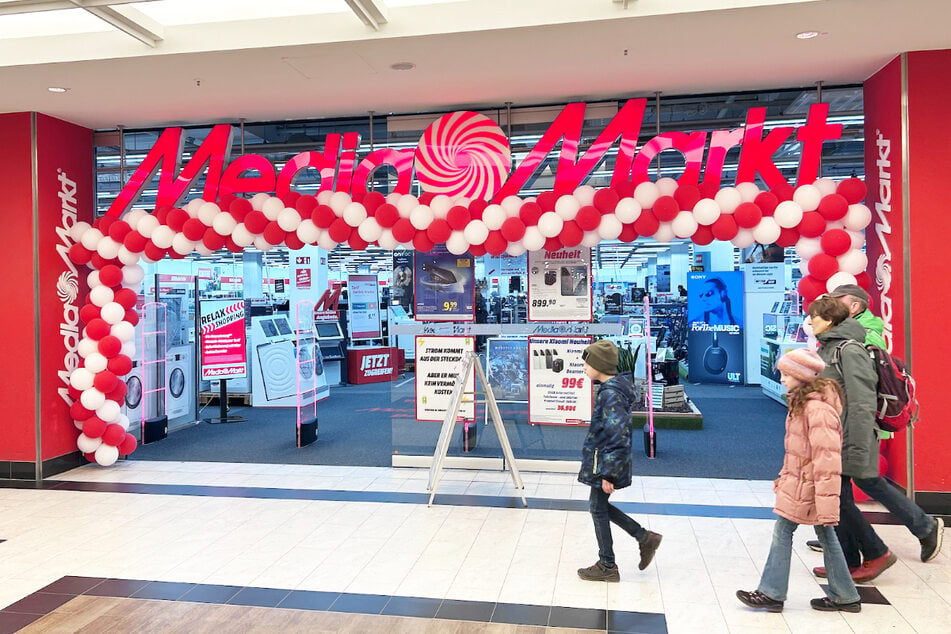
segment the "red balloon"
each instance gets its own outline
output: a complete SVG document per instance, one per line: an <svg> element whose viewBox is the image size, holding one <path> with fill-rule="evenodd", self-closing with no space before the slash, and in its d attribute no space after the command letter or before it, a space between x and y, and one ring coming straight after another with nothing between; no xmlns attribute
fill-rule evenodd
<svg viewBox="0 0 951 634"><path fill-rule="evenodd" d="M428 237L431 242L435 244L439 243L443 243L447 241L451 235L453 229L448 221L440 218L435 218L430 224L426 231Z"/></svg>
<svg viewBox="0 0 951 634"><path fill-rule="evenodd" d="M526 226L522 219L518 217L506 218L501 227L501 235L509 242L514 243L519 241L525 236Z"/></svg>
<svg viewBox="0 0 951 634"><path fill-rule="evenodd" d="M116 216L107 215L101 217L94 222L93 226L100 230L100 231L104 236L109 234L109 230L114 223L119 220Z"/></svg>
<svg viewBox="0 0 951 634"><path fill-rule="evenodd" d="M168 249L168 255L171 259L180 260L185 258L185 255L178 252L172 249Z"/></svg>
<svg viewBox="0 0 951 634"><path fill-rule="evenodd" d="M101 308L93 304L90 303L83 306L80 310L80 319L82 322L87 324L94 319L101 317Z"/></svg>
<svg viewBox="0 0 951 634"><path fill-rule="evenodd" d="M629 181L620 181L611 186L612 190L615 191L620 199L633 197L635 186L633 182Z"/></svg>
<svg viewBox="0 0 951 634"><path fill-rule="evenodd" d="M844 197L838 194L830 194L822 198L817 209L818 213L822 215L827 221L834 221L844 218L848 211L849 202Z"/></svg>
<svg viewBox="0 0 951 634"><path fill-rule="evenodd" d="M138 313L135 309L131 308L126 310L123 320L129 323L134 326L138 325L140 318Z"/></svg>
<svg viewBox="0 0 951 634"><path fill-rule="evenodd" d="M609 188L597 190L593 200L593 206L600 212L604 214L613 212L616 208L619 201L619 196L615 191Z"/></svg>
<svg viewBox="0 0 951 634"><path fill-rule="evenodd" d="M809 303L817 297L825 293L826 289L824 281L817 279L811 275L807 275L800 280L797 286L800 295L809 298Z"/></svg>
<svg viewBox="0 0 951 634"><path fill-rule="evenodd" d="M552 191L541 192L536 200L536 203L543 212L554 211L558 196Z"/></svg>
<svg viewBox="0 0 951 634"><path fill-rule="evenodd" d="M134 435L127 432L118 447L119 453L121 455L128 455L134 452L137 446L137 441Z"/></svg>
<svg viewBox="0 0 951 634"><path fill-rule="evenodd" d="M121 352L122 342L118 337L110 334L99 340L98 345L98 351L108 359L116 356ZM100 389L104 392L109 391L108 389Z"/></svg>
<svg viewBox="0 0 951 634"><path fill-rule="evenodd" d="M338 217L328 205L318 205L312 213L311 218L316 226L322 229L328 229ZM380 217L378 214L377 220L379 223Z"/></svg>
<svg viewBox="0 0 951 634"><path fill-rule="evenodd" d="M659 222L650 209L644 209L639 216L633 223L635 229L640 236L651 236L656 233L659 227Z"/></svg>
<svg viewBox="0 0 951 634"><path fill-rule="evenodd" d="M92 416L83 421L82 430L83 434L90 438L101 438L107 427L107 423L97 416Z"/></svg>
<svg viewBox="0 0 951 634"><path fill-rule="evenodd" d="M704 181L698 184L698 188L702 198L714 199L719 189L719 184L712 181Z"/></svg>
<svg viewBox="0 0 951 634"><path fill-rule="evenodd" d="M782 247L791 247L795 245L800 238L799 232L794 228L788 228L782 227L779 238L776 239L776 244Z"/></svg>
<svg viewBox="0 0 951 634"><path fill-rule="evenodd" d="M166 218L166 224L176 232L181 232L185 224L190 218L189 214L185 211L181 209L175 208L169 212Z"/></svg>
<svg viewBox="0 0 951 634"><path fill-rule="evenodd" d="M118 220L111 224L109 228L108 235L117 242L121 243L131 230L130 226L125 220Z"/></svg>
<svg viewBox="0 0 951 634"><path fill-rule="evenodd" d="M384 203L377 208L374 216L378 224L384 228L391 228L397 223L400 218L398 209L393 205L388 203ZM331 208L327 207L331 214L334 214ZM326 222L326 217L322 220Z"/></svg>
<svg viewBox="0 0 951 634"><path fill-rule="evenodd" d="M296 202L300 199L302 195L296 191L290 190L280 197L280 199L286 208L296 208Z"/></svg>
<svg viewBox="0 0 951 634"><path fill-rule="evenodd" d="M385 203L385 197L380 192L372 191L365 194L363 204L369 216L370 215L374 215L377 209Z"/></svg>
<svg viewBox="0 0 951 634"><path fill-rule="evenodd" d="M487 252L492 255L499 255L503 253L508 246L508 242L502 235L501 231L495 230L491 230L484 244Z"/></svg>
<svg viewBox="0 0 951 634"><path fill-rule="evenodd" d="M247 215L253 210L252 204L248 199L237 197L228 205L227 211L239 222L242 222Z"/></svg>
<svg viewBox="0 0 951 634"><path fill-rule="evenodd" d="M488 201L477 199L470 202L468 207L470 215L472 219L482 219L482 215L484 210L488 205Z"/></svg>
<svg viewBox="0 0 951 634"><path fill-rule="evenodd" d="M189 218L184 224L181 231L189 240L198 241L202 238L207 227L206 227L202 221L197 218Z"/></svg>
<svg viewBox="0 0 951 634"><path fill-rule="evenodd" d="M114 301L118 303L128 310L134 307L137 301L137 292L129 288L121 288L114 293Z"/></svg>
<svg viewBox="0 0 951 634"><path fill-rule="evenodd" d="M568 220L570 221L565 221L559 237L560 242L566 247L574 247L580 244L584 237L584 232L575 220Z"/></svg>
<svg viewBox="0 0 951 634"><path fill-rule="evenodd" d="M264 238L269 244L276 245L283 243L287 234L279 225L276 221L269 221L262 234Z"/></svg>
<svg viewBox="0 0 951 634"><path fill-rule="evenodd" d="M456 205L449 209L446 220L451 229L463 231L471 220L471 216L467 207L460 205Z"/></svg>
<svg viewBox="0 0 951 634"><path fill-rule="evenodd" d="M107 399L121 404L124 400L127 393L128 387L124 381L118 380L115 387L109 392L105 393Z"/></svg>
<svg viewBox="0 0 951 634"><path fill-rule="evenodd" d="M167 215L171 211L172 207L166 205L156 208L153 214L159 222L161 224L166 224Z"/></svg>
<svg viewBox="0 0 951 634"><path fill-rule="evenodd" d="M787 183L781 183L771 188L772 193L776 196L779 202L782 202L792 200L795 191L793 187Z"/></svg>
<svg viewBox="0 0 951 634"><path fill-rule="evenodd" d="M660 196L655 202L653 208L654 215L659 221L668 222L672 221L678 214L680 210L679 204L673 196Z"/></svg>
<svg viewBox="0 0 951 634"><path fill-rule="evenodd" d="M828 279L839 270L838 261L830 255L823 253L819 253L810 259L808 265L809 273L816 279L824 281Z"/></svg>
<svg viewBox="0 0 951 634"><path fill-rule="evenodd" d="M353 230L350 235L348 241L350 248L356 251L360 251L365 250L369 243L362 239L356 230Z"/></svg>
<svg viewBox="0 0 951 634"><path fill-rule="evenodd" d="M86 460L91 463L95 463L96 462L95 453L93 452L87 452L83 454L83 455Z"/></svg>
<svg viewBox="0 0 951 634"><path fill-rule="evenodd" d="M593 206L583 206L578 212L574 220L583 231L592 231L598 228L601 220L601 213Z"/></svg>
<svg viewBox="0 0 951 634"><path fill-rule="evenodd" d="M638 235L633 223L622 224L622 231L618 238L622 242L626 243L630 243L636 240Z"/></svg>
<svg viewBox="0 0 951 634"><path fill-rule="evenodd" d="M115 374L107 370L96 373L94 380L94 387L101 392L107 393L113 390L116 386L118 379Z"/></svg>
<svg viewBox="0 0 951 634"><path fill-rule="evenodd" d="M106 445L117 447L122 441L126 433L122 426L116 423L112 423L107 425L102 435L102 440Z"/></svg>
<svg viewBox="0 0 951 634"><path fill-rule="evenodd" d="M107 265L100 270L99 277L100 282L105 285L113 288L117 287L122 283L123 277L122 271L117 265Z"/></svg>
<svg viewBox="0 0 951 634"><path fill-rule="evenodd" d="M564 246L558 237L551 237L545 239L544 250L552 252L561 250Z"/></svg>
<svg viewBox="0 0 951 634"><path fill-rule="evenodd" d="M67 391L70 397L74 402L80 399L83 391L77 389L70 384L67 387Z"/></svg>
<svg viewBox="0 0 951 634"><path fill-rule="evenodd" d="M87 420L94 415L94 412L89 410L82 406L81 402L77 399L70 407L70 414L73 419L77 421L83 421Z"/></svg>
<svg viewBox="0 0 951 634"><path fill-rule="evenodd" d="M544 212L542 206L536 202L524 202L519 209L519 217L525 226L533 226L537 225L539 219Z"/></svg>
<svg viewBox="0 0 951 634"><path fill-rule="evenodd" d="M394 238L400 243L408 243L412 241L415 236L416 230L408 218L401 218L394 224L392 229Z"/></svg>
<svg viewBox="0 0 951 634"><path fill-rule="evenodd" d="M762 210L754 203L745 202L738 205L735 210L733 216L738 227L747 228L751 229L757 226L762 219L763 215Z"/></svg>
<svg viewBox="0 0 951 634"><path fill-rule="evenodd" d="M801 236L809 238L815 238L820 236L826 230L827 222L823 216L817 212L813 211L811 212L805 212L798 226Z"/></svg>
<svg viewBox="0 0 951 634"><path fill-rule="evenodd" d="M301 195L296 192L291 193L298 194L291 205L286 200L284 205L291 206L296 209L303 219L311 215L318 205L317 199L313 196L308 194ZM247 216L245 216L245 223L247 227Z"/></svg>
<svg viewBox="0 0 951 634"><path fill-rule="evenodd" d="M299 250L305 246L304 242L299 238L296 232L287 232L284 238L284 244L291 250ZM239 252L243 251L243 248L239 247Z"/></svg>
<svg viewBox="0 0 951 634"><path fill-rule="evenodd" d="M425 230L421 230L416 232L415 236L413 238L414 249L419 252L429 252L434 248L435 244L433 240L428 236L428 232Z"/></svg>
<svg viewBox="0 0 951 634"><path fill-rule="evenodd" d="M865 271L861 271L861 272L855 275L857 285L858 285L864 289L870 289L872 281L869 273ZM871 297L870 299L869 304L871 308Z"/></svg>
<svg viewBox="0 0 951 634"><path fill-rule="evenodd" d="M712 233L717 240L728 241L736 237L738 230L738 226L736 221L732 215L725 214L721 214L714 223L710 225Z"/></svg>
<svg viewBox="0 0 951 634"><path fill-rule="evenodd" d="M148 239L138 232L133 230L128 233L123 240L123 244L126 248L128 250L133 253L139 253L143 252L148 242Z"/></svg>
<svg viewBox="0 0 951 634"><path fill-rule="evenodd" d="M133 362L129 356L121 354L107 360L107 369L118 376L124 376L130 373L133 367Z"/></svg>
<svg viewBox="0 0 951 634"><path fill-rule="evenodd" d="M158 248L152 241L145 244L144 254L150 259L154 261L162 260L168 253L167 249Z"/></svg>
<svg viewBox="0 0 951 634"><path fill-rule="evenodd" d="M847 252L851 247L851 237L848 232L842 229L834 229L826 232L821 239L821 246L823 251L830 256L837 257Z"/></svg>
<svg viewBox="0 0 951 634"><path fill-rule="evenodd" d="M98 318L89 322L86 327L85 332L91 339L98 340L110 335L111 331L111 326L105 320Z"/></svg>
<svg viewBox="0 0 951 634"><path fill-rule="evenodd" d="M252 234L262 234L267 226L269 221L262 211L257 210L253 210L244 217L245 226Z"/></svg>
<svg viewBox="0 0 951 634"><path fill-rule="evenodd" d="M429 205L429 204L435 196L435 194L427 191L422 193L418 198L419 203L422 205Z"/></svg>
<svg viewBox="0 0 951 634"><path fill-rule="evenodd" d="M698 245L707 245L713 242L715 237L710 226L703 225L699 225L697 229L691 237L691 240Z"/></svg>
<svg viewBox="0 0 951 634"><path fill-rule="evenodd" d="M79 242L70 247L68 252L69 258L72 262L78 265L84 265L90 262L92 254L92 252L84 247Z"/></svg>
<svg viewBox="0 0 951 634"><path fill-rule="evenodd" d="M754 201L754 203L761 209L763 216L772 216L779 202L779 200L775 194L768 191L758 193Z"/></svg>
<svg viewBox="0 0 951 634"><path fill-rule="evenodd" d="M674 198L678 204L680 210L691 210L702 197L699 187L690 183L686 184L680 184L673 194Z"/></svg>
<svg viewBox="0 0 951 634"><path fill-rule="evenodd" d="M867 188L865 183L861 180L857 178L849 178L840 182L837 187L837 193L845 198L849 204L858 204L865 200L867 193Z"/></svg>
<svg viewBox="0 0 951 634"><path fill-rule="evenodd" d="M225 246L225 238L216 232L212 228L208 228L205 232L202 241L206 248L212 251L219 251Z"/></svg>

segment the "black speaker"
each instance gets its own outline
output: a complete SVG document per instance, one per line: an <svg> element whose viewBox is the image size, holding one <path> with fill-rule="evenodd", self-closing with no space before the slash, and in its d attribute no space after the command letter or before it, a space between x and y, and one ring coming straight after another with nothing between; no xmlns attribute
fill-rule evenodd
<svg viewBox="0 0 951 634"><path fill-rule="evenodd" d="M298 447L304 447L317 441L318 435L318 421L317 417L315 417L301 422L298 434Z"/></svg>
<svg viewBox="0 0 951 634"><path fill-rule="evenodd" d="M167 416L162 416L144 420L142 431L142 445L147 444L167 438L168 424Z"/></svg>
<svg viewBox="0 0 951 634"><path fill-rule="evenodd" d="M477 444L477 422L464 422L462 428L462 439L463 451L467 453L475 449Z"/></svg>

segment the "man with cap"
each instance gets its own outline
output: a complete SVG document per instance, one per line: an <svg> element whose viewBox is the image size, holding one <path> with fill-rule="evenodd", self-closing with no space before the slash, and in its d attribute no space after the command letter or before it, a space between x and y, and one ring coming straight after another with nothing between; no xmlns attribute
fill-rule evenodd
<svg viewBox="0 0 951 634"><path fill-rule="evenodd" d="M589 502L599 549L599 560L590 567L579 569L578 574L583 580L618 582L620 577L614 554L610 523L614 522L637 540L640 546L639 570L643 570L650 564L662 539L661 535L645 529L633 519L609 503L609 497L614 491L631 485L632 457L631 410L637 399L635 389L626 375L618 375L618 349L609 340L599 340L586 348L582 355L585 373L590 379L601 383L593 409L592 418L582 449L582 466L577 480L591 487Z"/></svg>
<svg viewBox="0 0 951 634"><path fill-rule="evenodd" d="M836 298L849 309L849 316L856 320L865 329L866 335L864 344L873 345L887 351L887 345L882 335L884 326L882 319L872 313L869 309L869 297L866 291L857 284L845 284L836 287L828 296Z"/></svg>

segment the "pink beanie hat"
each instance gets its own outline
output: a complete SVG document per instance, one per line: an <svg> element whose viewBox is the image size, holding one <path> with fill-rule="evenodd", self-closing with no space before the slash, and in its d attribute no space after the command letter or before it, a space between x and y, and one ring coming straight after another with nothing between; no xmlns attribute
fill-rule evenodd
<svg viewBox="0 0 951 634"><path fill-rule="evenodd" d="M790 351L783 355L777 363L777 367L781 372L807 383L815 380L825 367L826 365L816 352L809 348L799 348Z"/></svg>

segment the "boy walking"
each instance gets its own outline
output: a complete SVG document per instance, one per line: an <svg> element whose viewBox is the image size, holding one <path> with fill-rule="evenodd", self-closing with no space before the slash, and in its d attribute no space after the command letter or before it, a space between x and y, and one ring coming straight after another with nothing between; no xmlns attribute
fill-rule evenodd
<svg viewBox="0 0 951 634"><path fill-rule="evenodd" d="M593 381L599 381L601 385L594 407L591 422L582 450L582 466L577 480L591 487L590 508L599 548L599 560L592 566L578 570L578 574L583 580L617 582L621 579L614 555L610 522L614 522L637 540L640 546L639 570L643 570L650 564L662 539L661 535L645 529L633 519L609 503L609 497L614 491L631 485L632 460L630 411L636 399L635 390L627 376L617 376L618 354L616 346L610 341L600 340L587 347L582 354L585 374Z"/></svg>

